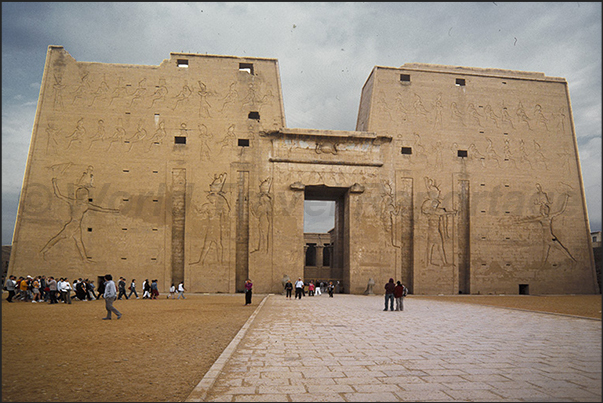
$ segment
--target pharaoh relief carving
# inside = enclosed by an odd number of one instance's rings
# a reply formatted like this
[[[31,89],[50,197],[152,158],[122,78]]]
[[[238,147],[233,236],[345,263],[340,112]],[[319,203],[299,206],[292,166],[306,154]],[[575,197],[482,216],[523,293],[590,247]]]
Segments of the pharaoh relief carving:
[[[53,105],[55,110],[61,110],[64,108],[63,99],[63,91],[66,87],[66,85],[62,83],[62,76],[54,74],[54,79],[53,89],[54,97],[54,101]]]
[[[567,207],[568,201],[570,196],[569,192],[564,192],[562,204],[554,213],[552,210],[552,202],[547,194],[542,187],[540,183],[536,183],[536,193],[533,198],[534,204],[537,208],[538,214],[517,219],[517,223],[524,223],[535,222],[540,225],[542,233],[542,252],[540,262],[541,267],[548,263],[551,251],[554,250],[558,251],[566,258],[573,262],[577,262],[571,253],[558,236],[557,230],[554,226],[554,220],[565,212]]]
[[[198,82],[199,86],[199,91],[198,89],[197,94],[200,98],[199,105],[199,117],[204,118],[210,118],[211,116],[210,110],[212,106],[211,105],[208,100],[209,97],[217,95],[216,91],[211,91],[207,89],[207,87],[205,83],[199,80]]]
[[[269,177],[262,181],[259,186],[258,198],[256,203],[251,203],[250,208],[252,214],[257,220],[258,240],[257,247],[250,253],[259,252],[268,252],[270,237],[272,226],[273,202],[272,196],[270,193],[272,178]]]
[[[236,82],[232,82],[229,87],[229,89],[227,93],[220,101],[222,105],[220,111],[218,112],[223,112],[226,107],[228,106],[235,105],[238,101],[239,96],[236,87],[237,83]]]
[[[455,210],[448,210],[442,206],[441,193],[440,189],[433,178],[424,177],[425,185],[427,189],[427,197],[423,202],[421,208],[421,212],[427,221],[427,241],[425,259],[426,264],[435,266],[446,267],[452,264],[446,250],[446,245],[452,237],[452,219],[456,212]]]
[[[382,188],[380,208],[380,217],[386,234],[388,234],[388,244],[399,249],[401,246],[397,235],[397,218],[400,214],[401,206],[396,203],[393,189],[390,181],[384,180],[382,183]]]
[[[119,209],[113,209],[99,206],[91,202],[89,196],[89,188],[92,187],[92,176],[93,167],[89,166],[76,183],[76,188],[74,197],[68,197],[62,194],[59,187],[57,177],[52,178],[52,183],[54,196],[69,205],[69,216],[64,223],[62,227],[54,236],[49,239],[40,251],[44,260],[46,260],[48,252],[59,243],[66,240],[74,242],[80,258],[84,262],[89,263],[94,262],[87,257],[86,247],[82,235],[83,231],[82,222],[89,211],[107,213],[119,213]],[[70,162],[60,170],[56,172],[63,172],[71,166]]]
[[[95,103],[99,104],[108,99],[110,89],[108,84],[107,84],[105,75],[103,75],[103,77],[97,89],[93,94],[93,97],[91,103],[87,106],[92,107]]]
[[[230,206],[224,194],[223,189],[226,179],[227,174],[225,172],[220,174],[215,174],[212,181],[209,186],[210,189],[206,197],[208,201],[199,207],[195,204],[193,208],[202,224],[203,232],[201,236],[203,242],[198,260],[188,263],[192,265],[204,263],[212,248],[215,252],[215,261],[219,262],[223,262],[224,256],[224,251],[223,242],[230,212]]]
[[[199,135],[200,145],[200,161],[211,161],[211,148],[209,144],[212,136],[209,132],[208,134],[208,129],[206,125],[202,124],[198,124]]]
[[[176,108],[187,106],[191,97],[193,93],[193,90],[188,84],[186,80],[178,94],[174,96],[175,101],[173,109],[174,110],[178,109]]]
[[[164,78],[159,78],[159,82],[151,96],[151,105],[147,108],[153,108],[161,106],[165,103],[169,90],[167,86]]]

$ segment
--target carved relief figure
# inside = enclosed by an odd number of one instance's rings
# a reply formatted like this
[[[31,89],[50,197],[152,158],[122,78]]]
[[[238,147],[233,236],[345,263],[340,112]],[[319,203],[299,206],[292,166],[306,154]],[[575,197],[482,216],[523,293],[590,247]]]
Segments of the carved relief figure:
[[[57,129],[53,123],[48,123],[46,130],[47,138],[47,142],[46,153],[50,152],[51,149],[56,153],[58,150],[59,145],[58,138],[60,134],[60,129]]]
[[[269,240],[271,230],[273,201],[270,191],[272,180],[272,178],[268,178],[260,183],[258,200],[257,204],[251,204],[251,213],[258,219],[258,246],[250,253],[259,252],[257,251],[268,252]]]
[[[532,129],[530,125],[530,119],[527,115],[521,102],[522,101],[520,101],[516,110],[516,114],[521,122],[524,122],[527,126],[529,130],[533,130]]]
[[[525,149],[525,144],[523,139],[520,139],[519,154],[519,159],[518,159],[521,164],[528,163],[530,167],[530,169],[532,169],[532,165],[529,158],[528,157],[527,151]]]
[[[385,180],[383,182],[383,191],[381,195],[381,209],[380,207],[381,219],[386,233],[390,234],[390,241],[392,246],[400,248],[401,246],[397,240],[396,231],[396,217],[400,214],[401,207],[395,203],[395,196],[390,182]]]
[[[211,105],[207,99],[211,94],[207,89],[206,84],[199,80],[198,83],[200,88],[197,92],[197,94],[200,98],[199,117],[207,118],[211,117],[210,112]]]
[[[553,230],[553,220],[558,216],[564,213],[566,209],[569,197],[569,194],[565,193],[565,197],[560,210],[555,213],[551,213],[551,209],[550,205],[553,203],[549,200],[547,193],[543,191],[540,184],[536,184],[537,192],[534,204],[539,205],[539,215],[537,216],[519,219],[519,223],[532,222],[537,222],[541,225],[543,240],[543,251],[541,261],[541,266],[543,266],[547,263],[551,249],[553,248],[562,252],[565,256],[575,262],[576,260],[569,251],[557,237]]]
[[[64,105],[63,104],[63,89],[67,86],[63,84],[62,83],[62,76],[60,76],[54,75],[55,81],[53,85],[54,97],[54,108],[57,109],[62,109]]]
[[[119,118],[114,132],[112,136],[108,138],[109,142],[109,145],[107,149],[107,151],[109,150],[114,143],[121,143],[126,136],[126,132],[123,126],[123,122],[121,118]]]
[[[80,84],[76,89],[74,93],[74,97],[72,101],[72,105],[78,100],[84,97],[85,93],[89,91],[90,85],[88,81],[88,79],[89,73],[85,71],[81,74],[80,80]]]
[[[102,142],[105,138],[106,134],[105,132],[104,121],[103,119],[99,119],[97,123],[97,131],[89,138],[90,142],[88,148],[88,150],[90,150],[95,142],[101,141]]]
[[[427,217],[428,223],[427,239],[426,264],[440,266],[444,266],[448,265],[448,261],[445,248],[445,239],[449,238],[448,227],[448,217],[456,214],[456,210],[448,211],[441,205],[440,192],[439,188],[433,179],[426,177],[424,178],[427,189],[428,197],[423,203],[421,207],[421,212]],[[433,258],[436,251],[439,255],[441,264],[438,264],[438,261]]]
[[[132,94],[131,96],[131,100],[129,106],[129,108],[133,106],[135,101],[139,101],[145,94],[147,92],[146,83],[146,78],[143,78],[140,82],[139,80],[138,86]]]
[[[435,113],[434,120],[434,129],[442,126],[442,110],[443,112],[442,93],[438,93],[434,106],[434,115]]]
[[[128,151],[130,151],[135,143],[140,142],[145,139],[147,135],[147,131],[144,127],[144,123],[142,119],[140,119],[137,128],[136,132],[129,138],[127,139],[130,143],[130,145],[128,149]]]
[[[211,149],[209,145],[209,141],[212,137],[212,135],[208,133],[207,127],[203,124],[198,124],[199,131],[200,147],[200,159],[203,160],[207,160],[207,161],[211,160]]]
[[[499,126],[498,122],[499,118],[495,113],[491,105],[487,104],[484,108],[484,113],[487,119],[490,121],[498,128]]]
[[[233,104],[237,102],[238,100],[238,93],[236,89],[236,82],[234,82],[230,84],[229,90],[225,97],[223,98],[222,99],[222,106],[220,110],[221,113],[227,105]]]
[[[464,120],[464,115],[460,110],[457,105],[456,102],[452,102],[451,105],[451,117],[453,121],[455,121],[459,122],[464,126],[466,126]]]
[[[203,236],[203,244],[199,259],[189,264],[203,264],[211,248],[214,247],[216,251],[216,259],[219,263],[223,261],[223,246],[222,242],[223,236],[223,229],[227,223],[227,217],[230,212],[230,206],[222,191],[226,178],[226,172],[219,175],[214,175],[214,179],[210,185],[210,190],[206,196],[208,201],[199,208],[195,205],[194,209],[201,219],[203,226],[205,232]]]
[[[541,105],[537,104],[536,104],[534,108],[534,115],[536,119],[537,124],[544,127],[545,130],[548,131],[547,119],[544,115]]]
[[[176,100],[173,110],[177,110],[175,109],[188,101],[193,92],[192,88],[188,86],[188,82],[187,84],[186,80],[180,92],[174,97]]]
[[[509,114],[507,107],[503,104],[501,111],[501,119],[502,123],[510,125],[514,130],[514,127],[512,119],[510,115]]]
[[[487,144],[486,152],[488,159],[496,162],[496,166],[500,166],[500,159],[493,145],[492,139],[488,138],[487,137],[488,146]]]
[[[422,116],[427,122],[429,113],[423,104],[421,97],[418,94],[414,93],[415,100],[413,104],[414,111],[416,116]]]
[[[479,151],[474,143],[472,143],[469,147],[469,158],[471,161],[475,161],[475,160],[479,161],[482,167],[485,167],[485,156]]]
[[[109,105],[110,106],[112,105],[114,100],[121,98],[126,95],[127,95],[127,86],[123,84],[123,78],[119,76],[118,81],[118,82],[115,89],[113,90],[111,98]]]
[[[70,139],[68,145],[67,144],[67,149],[69,149],[74,142],[78,142],[81,146],[82,140],[83,140],[85,136],[86,130],[84,127],[83,122],[84,118],[80,118],[77,123],[75,129],[73,133],[67,136],[68,139]]]
[[[221,146],[220,153],[222,153],[224,149],[230,146],[234,146],[236,142],[235,128],[235,124],[231,124],[228,128],[225,136],[218,144],[222,145]]]
[[[472,119],[472,123],[478,127],[482,127],[480,119],[481,117],[479,113],[475,107],[473,103],[469,103],[467,110],[468,116]]]
[[[40,252],[45,260],[47,252],[61,241],[69,238],[73,239],[80,255],[82,261],[89,262],[82,236],[82,230],[81,225],[84,217],[88,211],[118,213],[119,209],[111,209],[98,206],[89,202],[89,192],[87,187],[78,187],[75,192],[75,198],[70,198],[62,195],[57,184],[57,178],[53,178],[52,183],[55,196],[69,204],[70,208],[70,216],[69,221],[64,224],[62,229],[46,243]]]
[[[165,138],[167,134],[165,128],[165,122],[160,120],[159,125],[159,126],[152,136],[149,139],[149,145],[147,151],[151,151],[150,150],[154,143],[155,144],[157,143],[158,144]]]
[[[98,100],[103,100],[107,99],[109,91],[110,90],[105,78],[103,74],[103,78],[97,89],[89,106],[90,107]]]
[[[152,99],[151,104],[149,108],[153,108],[157,104],[166,100],[166,97],[169,91],[164,78],[160,78],[159,83],[151,97]]]

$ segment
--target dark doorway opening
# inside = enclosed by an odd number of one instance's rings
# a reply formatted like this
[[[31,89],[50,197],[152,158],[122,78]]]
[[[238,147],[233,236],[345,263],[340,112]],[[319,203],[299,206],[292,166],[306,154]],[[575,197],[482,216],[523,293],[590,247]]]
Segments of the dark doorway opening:
[[[529,295],[529,285],[527,284],[519,284],[519,295]]]
[[[333,282],[337,289],[342,290],[349,289],[346,285],[346,278],[344,270],[347,238],[345,234],[345,200],[348,188],[335,188],[324,186],[305,186],[304,241],[305,260],[304,267],[304,279],[308,284],[311,280],[316,284]],[[327,225],[318,225],[315,220],[326,220]]]

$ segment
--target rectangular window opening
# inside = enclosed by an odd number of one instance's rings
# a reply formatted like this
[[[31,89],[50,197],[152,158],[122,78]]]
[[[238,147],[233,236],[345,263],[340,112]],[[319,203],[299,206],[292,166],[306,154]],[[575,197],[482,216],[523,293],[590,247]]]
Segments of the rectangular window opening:
[[[183,68],[188,68],[188,60],[186,59],[177,59],[177,66]]]
[[[463,158],[467,158],[468,154],[467,150],[458,150],[457,152],[457,156]]]
[[[410,83],[410,75],[408,74],[400,74],[400,81],[403,83]]]
[[[249,139],[238,139],[238,146],[243,147],[249,147],[250,144]]]
[[[186,144],[186,137],[182,136],[175,136],[174,141],[175,144]]]
[[[465,79],[457,78],[455,82],[456,85],[459,86],[465,86],[466,82],[465,84]]]
[[[519,295],[529,295],[529,284],[519,284]]]
[[[260,120],[260,116],[259,112],[255,111],[250,111],[248,115],[248,119],[251,119]]]
[[[243,71],[248,73],[252,75],[254,75],[254,71],[253,64],[251,63],[239,63],[239,71]]]
[[[87,230],[88,232],[92,232],[92,228],[88,227],[90,228],[87,228]]]
[[[412,153],[412,147],[402,147],[401,150],[401,154],[406,155],[411,155]]]

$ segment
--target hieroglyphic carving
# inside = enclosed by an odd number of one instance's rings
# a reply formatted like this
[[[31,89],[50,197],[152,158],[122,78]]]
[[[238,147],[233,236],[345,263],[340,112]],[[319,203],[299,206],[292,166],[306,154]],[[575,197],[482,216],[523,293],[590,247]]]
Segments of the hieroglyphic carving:
[[[130,108],[133,107],[135,102],[140,100],[145,95],[147,91],[146,84],[146,78],[142,78],[139,82],[137,87],[131,95],[130,94],[131,98],[129,106]]]
[[[55,83],[53,84],[54,100],[54,104],[53,104],[55,109],[63,109],[64,105],[63,104],[63,91],[66,87],[66,85],[62,83],[62,76],[60,75],[57,76],[56,74],[54,75]]]
[[[82,261],[90,264],[92,260],[88,258],[85,246],[82,237],[82,222],[85,216],[88,211],[118,213],[120,209],[114,209],[102,207],[94,204],[89,201],[89,192],[88,188],[91,184],[92,172],[91,174],[92,166],[85,173],[89,178],[86,182],[87,186],[77,185],[74,198],[64,196],[60,191],[56,177],[51,178],[55,197],[69,204],[70,210],[70,215],[69,219],[58,233],[48,240],[48,241],[40,251],[45,261],[48,252],[58,243],[63,240],[70,238],[74,241]]]
[[[102,101],[107,99],[108,98],[108,94],[110,89],[106,81],[105,75],[103,75],[103,78],[96,91],[93,95],[93,98],[91,102],[91,103],[87,106],[92,107],[93,105],[97,100]]]
[[[95,133],[89,138],[89,143],[88,150],[90,150],[95,142],[99,142],[97,141],[103,142],[105,139],[106,134],[104,124],[104,120],[100,118],[97,122],[97,129]]]
[[[224,195],[223,188],[226,178],[226,173],[215,174],[213,180],[209,186],[210,190],[206,196],[208,201],[200,207],[194,206],[194,210],[198,215],[202,223],[204,229],[202,249],[198,260],[190,263],[191,265],[196,264],[203,264],[211,248],[215,248],[216,254],[216,259],[219,263],[223,261],[223,236],[224,228],[228,223],[227,219],[230,212],[230,207],[228,201]]]
[[[217,143],[221,146],[220,151],[221,154],[224,150],[224,149],[230,147],[234,147],[236,142],[235,125],[236,124],[231,124],[228,128],[226,134],[223,139],[219,142]]]
[[[167,133],[165,127],[165,123],[164,121],[160,121],[157,129],[154,133],[149,139],[149,145],[146,151],[150,151],[154,144],[160,144],[167,135]]]
[[[198,83],[200,87],[196,94],[200,97],[199,112],[199,117],[206,118],[210,118],[211,116],[210,111],[211,105],[206,98],[215,94],[207,89],[206,84],[199,80]]]
[[[89,72],[84,70],[81,74],[80,78],[80,82],[79,86],[75,90],[73,99],[71,104],[74,105],[76,101],[83,99],[86,93],[89,92],[90,86],[90,84],[88,80],[89,76]]]
[[[109,146],[107,147],[107,151],[109,150],[114,143],[121,143],[126,137],[126,131],[123,125],[123,121],[122,118],[118,118],[118,121],[114,131],[112,135],[108,138],[109,142]]]
[[[533,130],[532,129],[530,125],[530,120],[531,120],[527,115],[521,101],[520,100],[516,109],[516,114],[521,122],[525,123],[525,124],[529,130]]]

